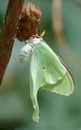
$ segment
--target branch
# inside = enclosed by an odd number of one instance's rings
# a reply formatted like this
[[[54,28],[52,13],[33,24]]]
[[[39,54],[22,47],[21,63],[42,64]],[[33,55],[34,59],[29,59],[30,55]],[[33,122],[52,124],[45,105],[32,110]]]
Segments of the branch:
[[[14,41],[14,37],[16,36],[17,29],[19,18],[19,16],[21,12],[23,3],[24,3],[24,0],[9,0],[9,2],[5,18],[5,21],[3,25],[2,31],[0,35],[0,84],[1,84],[3,77],[4,73],[10,58],[13,45]]]

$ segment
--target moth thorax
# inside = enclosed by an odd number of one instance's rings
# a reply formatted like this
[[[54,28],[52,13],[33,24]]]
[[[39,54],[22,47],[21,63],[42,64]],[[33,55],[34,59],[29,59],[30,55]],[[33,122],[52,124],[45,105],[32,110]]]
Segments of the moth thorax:
[[[42,38],[33,37],[35,38],[31,37],[28,39],[28,43],[35,44],[35,45],[39,43],[40,43]]]

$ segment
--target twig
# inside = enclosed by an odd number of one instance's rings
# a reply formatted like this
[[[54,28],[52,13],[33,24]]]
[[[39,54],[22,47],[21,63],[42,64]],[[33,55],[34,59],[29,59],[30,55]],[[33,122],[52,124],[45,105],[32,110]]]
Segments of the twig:
[[[15,37],[17,30],[18,23],[19,19],[19,16],[21,12],[23,3],[24,3],[24,0],[9,0],[9,2],[5,18],[1,34],[0,35],[0,85],[2,82],[3,76],[8,63],[10,58],[13,45],[14,41],[14,37]]]

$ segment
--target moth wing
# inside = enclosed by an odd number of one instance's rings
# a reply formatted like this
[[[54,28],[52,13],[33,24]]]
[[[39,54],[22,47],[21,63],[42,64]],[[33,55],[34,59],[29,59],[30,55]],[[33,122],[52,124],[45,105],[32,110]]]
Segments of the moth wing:
[[[36,87],[38,89],[41,87],[52,92],[59,93],[57,94],[70,95],[68,94],[72,93],[74,87],[73,86],[73,81],[69,73],[62,63],[60,61],[58,57],[49,47],[45,42],[40,42],[42,43],[37,44],[37,46],[34,53],[33,53],[31,61],[31,70],[30,74],[31,72],[32,83],[33,87]]]
[[[49,86],[45,86],[42,88],[48,91],[62,95],[68,96],[69,95],[73,92],[74,88],[74,84],[72,79],[69,73],[67,72],[63,78],[63,79],[59,81],[55,84],[47,85]]]
[[[62,63],[60,61],[58,57],[50,48],[44,41],[42,41],[38,44],[37,44],[33,54],[31,58],[30,75],[30,95],[32,100],[34,111],[33,115],[33,119],[36,121],[38,121],[39,107],[38,108],[37,97],[37,93],[39,88],[42,88],[46,90],[51,92],[60,94],[68,96],[66,95],[68,95],[72,93],[73,91],[74,86],[73,85],[73,81],[69,73]]]

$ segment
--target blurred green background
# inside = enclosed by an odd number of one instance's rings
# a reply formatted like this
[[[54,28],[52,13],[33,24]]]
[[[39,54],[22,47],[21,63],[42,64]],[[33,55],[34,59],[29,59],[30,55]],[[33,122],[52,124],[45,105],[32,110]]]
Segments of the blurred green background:
[[[7,67],[4,77],[2,86],[5,90],[1,93],[0,98],[0,130],[53,130],[81,130],[81,60],[81,8],[81,0],[62,0],[62,17],[65,37],[69,48],[70,48],[77,58],[76,57],[74,61],[69,54],[67,58],[66,55],[62,53],[61,52],[61,48],[58,48],[57,44],[57,40],[55,38],[52,25],[52,0],[31,0],[31,1],[39,6],[42,12],[41,27],[41,32],[46,29],[46,35],[45,33],[44,39],[49,45],[64,61],[70,69],[75,81],[75,90],[73,94],[71,96],[67,97],[54,94],[48,92],[43,90],[40,90],[38,94],[38,99],[40,110],[40,118],[39,123],[37,123],[33,122],[32,117],[33,110],[32,105],[30,98],[29,85],[29,64],[21,65],[19,61],[19,54],[20,50],[23,46],[23,45],[20,41],[16,40],[15,41],[10,61]],[[8,0],[0,0],[0,30],[2,27],[2,23],[4,22],[4,18],[6,11]],[[25,0],[24,6],[30,1],[26,0]],[[70,59],[72,63],[70,63],[68,59]]]

